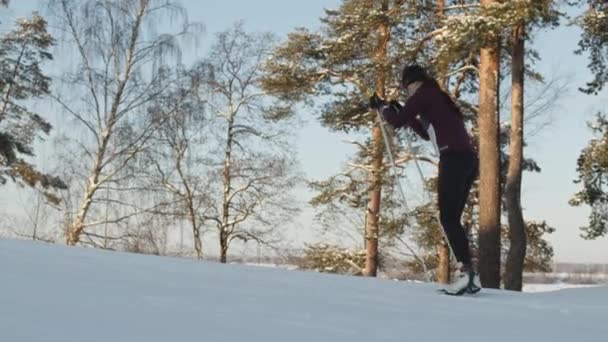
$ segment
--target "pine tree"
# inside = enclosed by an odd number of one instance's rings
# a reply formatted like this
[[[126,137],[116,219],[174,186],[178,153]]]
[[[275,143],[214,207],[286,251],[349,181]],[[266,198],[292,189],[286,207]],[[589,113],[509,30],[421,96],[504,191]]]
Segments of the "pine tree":
[[[490,37],[480,52],[479,110],[480,158],[480,220],[479,243],[479,270],[481,281],[484,287],[495,288],[500,288],[500,196],[501,192],[500,181],[500,149],[498,137],[499,133],[499,115],[498,111],[499,103],[499,73],[500,55],[499,48],[500,36]],[[482,6],[489,6],[498,2],[495,0],[481,0]]]
[[[587,83],[586,87],[580,90],[588,94],[598,94],[608,82],[608,2],[601,0],[584,0],[588,4],[588,8],[577,21],[583,30],[583,34],[579,43],[579,48],[576,53],[581,54],[585,52],[589,53],[589,62],[588,67],[594,76],[593,80]]]
[[[526,227],[531,225],[525,222],[522,211],[521,196],[522,173],[526,165],[531,163],[524,161],[524,80],[527,72],[532,73],[530,69],[526,69],[526,54],[525,41],[531,38],[526,32],[527,27],[557,25],[560,14],[554,9],[555,1],[539,1],[529,4],[532,10],[536,10],[536,14],[528,17],[528,21],[520,21],[512,28],[509,42],[511,62],[511,116],[508,163],[505,184],[505,202],[509,227],[509,247],[505,265],[504,284],[506,289],[520,291],[522,290],[523,274],[525,262],[527,245],[527,236]]]
[[[27,100],[42,98],[50,94],[51,79],[42,72],[42,63],[52,60],[53,56],[49,51],[55,41],[47,31],[47,23],[41,16],[35,15],[31,18],[18,20],[15,29],[2,35],[0,39],[0,88],[2,99],[0,106],[0,183],[4,184],[10,179],[20,185],[25,185],[39,189],[49,201],[58,204],[59,199],[53,190],[66,189],[66,184],[57,177],[43,173],[25,159],[34,156],[33,144],[40,134],[48,134],[52,128],[51,124],[39,114],[33,112],[27,108]]]
[[[302,28],[289,35],[288,41],[279,48],[267,65],[267,77],[264,85],[286,101],[303,102],[320,111],[319,119],[326,126],[335,131],[372,133],[376,122],[375,113],[366,111],[367,93],[372,89],[382,91],[379,80],[397,81],[399,68],[410,61],[426,66],[449,94],[458,102],[473,132],[479,137],[474,122],[479,112],[474,98],[478,92],[478,74],[479,58],[475,53],[487,42],[498,37],[495,33],[514,26],[521,18],[525,20],[539,13],[535,1],[518,1],[481,8],[478,2],[447,1],[383,2],[384,8],[378,1],[345,1],[338,11],[327,11],[321,32],[311,32]],[[340,203],[362,211],[376,196],[378,165],[373,133],[372,138],[354,144],[359,147],[359,153],[349,164],[352,168],[325,181],[312,183],[313,189],[320,191],[312,204],[325,205]],[[381,189],[382,211],[367,210],[367,239],[372,238],[402,234],[399,225],[418,226],[422,229],[433,229],[435,225],[430,217],[412,220],[408,212],[389,221],[389,209],[405,209],[389,193],[396,179],[384,172],[389,165],[381,164]],[[400,163],[417,159],[436,163],[435,158],[422,155],[425,150],[412,151],[401,150],[397,159]],[[380,30],[383,22],[388,23],[390,35],[385,63],[393,68],[383,66],[378,56],[383,54]],[[437,238],[433,249],[436,257],[443,256],[440,280],[447,281],[447,247],[440,248],[441,238]],[[434,204],[429,203],[421,207],[429,215],[436,211]],[[378,215],[381,228],[377,237],[374,224]],[[427,232],[412,232],[417,236],[428,236]],[[379,77],[378,70],[384,70],[387,76]],[[316,107],[322,99],[329,101],[323,105]],[[499,245],[495,245],[496,255],[500,256]],[[500,224],[495,236],[500,239]],[[375,249],[372,241],[370,256]],[[500,216],[500,196],[497,201]],[[498,160],[498,146],[495,153]],[[394,92],[388,91],[389,98]],[[497,262],[495,269],[500,270]]]
[[[577,162],[578,177],[576,183],[582,184],[583,189],[576,193],[569,203],[574,206],[587,205],[591,207],[588,225],[582,228],[584,239],[595,239],[608,234],[608,195],[604,185],[608,180],[608,121],[604,114],[598,114],[596,120],[589,126],[596,135],[582,151]],[[594,75],[594,79],[587,83],[586,87],[579,89],[588,94],[598,94],[608,82],[608,3],[600,0],[587,0],[588,9],[578,20],[578,24],[582,27],[583,33],[577,53],[588,52],[590,58],[588,67]]]
[[[450,282],[450,261],[451,251],[448,242],[445,237],[440,237],[441,242],[438,246],[438,257],[437,280],[440,283],[444,283],[446,284]],[[447,73],[447,65],[441,63],[438,72],[441,78],[439,84],[443,91],[448,92],[449,88]],[[445,0],[437,0],[437,16],[438,22],[442,23],[445,18],[445,8],[446,4]]]
[[[526,240],[525,225],[522,213],[521,202],[521,187],[523,156],[523,141],[524,129],[523,124],[524,80],[525,46],[525,23],[520,23],[512,31],[512,51],[511,122],[510,152],[507,179],[505,190],[506,204],[508,212],[510,246],[505,267],[505,289],[521,291],[524,260],[526,253]]]
[[[468,61],[455,71],[461,73],[452,84],[454,97],[460,98],[463,87],[465,98],[460,100],[461,107],[478,119],[477,130],[473,130],[479,143],[480,157],[480,175],[479,202],[480,210],[479,241],[480,270],[483,283],[490,287],[498,287],[500,283],[500,242],[501,190],[503,181],[502,147],[506,140],[500,139],[499,102],[498,86],[501,80],[501,72],[506,69],[507,63],[500,63],[501,58],[508,62],[504,41],[505,33],[520,22],[550,21],[556,14],[551,5],[553,1],[539,1],[520,0],[505,2],[496,1],[466,2],[452,2],[444,9],[449,9],[435,41],[437,48],[436,64],[458,65],[458,61]],[[464,72],[470,69],[479,72],[479,84],[476,83],[477,75],[469,76]],[[470,53],[476,50],[480,51],[479,58]],[[479,99],[478,106],[472,98],[476,94]],[[467,76],[473,80],[466,84]]]
[[[586,239],[596,239],[604,236],[608,234],[608,192],[605,187],[608,182],[608,119],[603,114],[598,114],[596,120],[590,126],[595,136],[583,150],[580,155],[577,161],[577,170],[578,176],[574,183],[582,184],[582,189],[575,194],[569,203],[574,206],[589,205],[591,208],[588,225],[581,227],[583,233],[582,237]]]
[[[416,18],[414,8],[402,1],[345,0],[338,10],[327,10],[322,22],[324,26],[320,32],[311,32],[305,29],[299,29],[288,36],[288,40],[276,50],[273,57],[266,65],[267,76],[263,85],[285,101],[296,101],[314,105],[323,96],[328,102],[316,108],[320,110],[319,121],[333,131],[352,132],[366,132],[370,137],[361,142],[354,142],[360,151],[351,164],[352,168],[328,180],[311,184],[320,193],[312,202],[321,206],[333,202],[350,202],[351,207],[366,211],[366,276],[376,276],[378,262],[378,239],[397,222],[402,226],[405,220],[403,214],[391,220],[387,206],[398,204],[385,195],[391,181],[386,174],[387,166],[384,160],[383,139],[376,113],[368,111],[368,96],[374,90],[381,96],[388,95],[387,89],[396,81],[398,72],[407,61],[413,61],[423,51],[405,38],[413,36],[424,21]]]

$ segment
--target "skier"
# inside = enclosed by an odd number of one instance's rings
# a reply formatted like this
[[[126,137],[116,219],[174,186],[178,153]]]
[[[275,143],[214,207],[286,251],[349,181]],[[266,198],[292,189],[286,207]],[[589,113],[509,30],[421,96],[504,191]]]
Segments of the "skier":
[[[436,81],[421,67],[416,64],[403,68],[400,87],[407,93],[408,98],[403,106],[397,101],[387,103],[375,94],[370,99],[370,107],[379,111],[387,122],[395,128],[409,126],[424,140],[429,141],[430,137],[427,131],[432,126],[436,139],[435,143],[440,153],[438,180],[438,202],[441,224],[456,260],[461,264],[460,273],[448,289],[444,289],[445,293],[460,295],[466,293],[475,293],[482,289],[471,256],[468,237],[460,221],[472,183],[477,176],[478,162],[476,151],[466,130],[462,113],[448,95],[441,89]]]

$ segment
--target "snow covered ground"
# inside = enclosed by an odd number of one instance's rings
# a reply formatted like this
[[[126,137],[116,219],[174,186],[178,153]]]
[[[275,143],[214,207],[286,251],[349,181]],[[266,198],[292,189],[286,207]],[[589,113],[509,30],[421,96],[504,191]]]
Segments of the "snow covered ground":
[[[601,285],[574,284],[562,283],[555,283],[553,284],[524,284],[523,291],[525,292],[529,292],[533,293],[542,292],[556,291],[565,289],[578,288],[583,288],[596,287]]]
[[[519,293],[485,290],[476,297],[452,297],[436,294],[434,285],[408,283],[377,279],[348,277],[239,265],[227,265],[41,244],[23,241],[0,240],[0,341],[13,342],[124,341],[135,342],[178,341],[267,342],[332,341],[364,342],[395,341],[494,341],[568,341],[605,342],[608,335],[608,287],[604,286],[537,293]]]

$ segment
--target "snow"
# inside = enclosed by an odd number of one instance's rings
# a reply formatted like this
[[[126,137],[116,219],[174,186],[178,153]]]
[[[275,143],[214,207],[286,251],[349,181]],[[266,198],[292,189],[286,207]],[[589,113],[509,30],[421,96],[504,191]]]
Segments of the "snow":
[[[566,283],[558,283],[554,284],[525,284],[522,291],[531,293],[544,292],[557,291],[565,289],[576,288],[582,288],[597,287],[598,285],[571,284]]]
[[[605,320],[608,309],[608,287],[604,286],[537,293],[517,293],[485,289],[476,298],[436,295],[434,285],[293,271],[273,268],[222,264],[76,248],[22,241],[0,240],[0,341],[20,342],[25,341],[99,342],[104,341],[223,341],[227,342],[320,341],[376,342],[385,341],[494,341],[606,341],[608,330]]]

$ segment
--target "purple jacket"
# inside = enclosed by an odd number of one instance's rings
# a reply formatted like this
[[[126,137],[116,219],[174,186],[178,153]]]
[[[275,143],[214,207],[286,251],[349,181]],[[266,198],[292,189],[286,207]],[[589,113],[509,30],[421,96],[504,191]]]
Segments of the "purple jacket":
[[[430,82],[424,82],[410,98],[406,102],[404,106],[397,111],[394,107],[386,106],[382,107],[382,114],[387,122],[396,128],[402,127],[406,125],[410,127],[425,140],[430,140],[429,136],[426,131],[424,122],[429,123],[433,126],[436,136],[438,148],[441,154],[448,151],[475,151],[465,127],[463,119],[460,111],[447,94]],[[415,115],[420,115],[421,120],[417,119]]]

